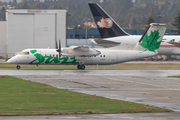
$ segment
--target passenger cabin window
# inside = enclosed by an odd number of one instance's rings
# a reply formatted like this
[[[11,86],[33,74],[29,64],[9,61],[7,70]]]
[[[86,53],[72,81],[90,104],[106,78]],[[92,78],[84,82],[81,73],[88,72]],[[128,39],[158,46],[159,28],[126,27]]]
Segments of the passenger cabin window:
[[[105,55],[104,56],[105,58]]]
[[[22,52],[22,55],[29,55],[29,52],[25,51],[26,52]]]
[[[55,56],[58,57],[58,55]]]

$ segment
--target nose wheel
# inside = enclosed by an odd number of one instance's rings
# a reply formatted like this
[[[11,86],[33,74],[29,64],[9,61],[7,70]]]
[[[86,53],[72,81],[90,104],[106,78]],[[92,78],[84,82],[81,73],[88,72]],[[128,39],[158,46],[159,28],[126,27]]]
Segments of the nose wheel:
[[[18,65],[15,67],[18,69],[22,68]]]
[[[78,69],[81,70],[79,69],[84,70],[85,69],[85,65],[84,64],[80,65],[81,64],[77,65],[77,69]]]

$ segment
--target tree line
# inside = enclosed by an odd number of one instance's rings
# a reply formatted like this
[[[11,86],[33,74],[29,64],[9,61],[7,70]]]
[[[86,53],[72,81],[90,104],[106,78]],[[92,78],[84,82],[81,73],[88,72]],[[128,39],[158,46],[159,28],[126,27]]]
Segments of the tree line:
[[[99,0],[46,0],[43,2],[39,0],[23,0],[19,3],[15,0],[8,2],[4,2],[0,1],[0,6],[2,6],[1,8],[8,5],[16,9],[66,9],[68,14],[69,14],[68,19],[68,26],[71,27],[77,27],[78,25],[82,25],[83,27],[83,19],[86,18],[90,18],[92,23],[94,21],[89,8],[88,3],[90,2],[95,3],[99,3],[106,12],[122,27],[126,29],[144,29],[146,24],[148,23],[149,18],[153,18],[154,22],[162,22],[167,24],[168,29],[177,29],[177,20],[174,19],[178,16],[178,15],[180,11],[180,1],[178,0],[125,0],[103,0],[103,2]],[[0,20],[3,20],[3,8],[0,12]],[[162,18],[158,17],[158,15],[163,15],[164,17]]]

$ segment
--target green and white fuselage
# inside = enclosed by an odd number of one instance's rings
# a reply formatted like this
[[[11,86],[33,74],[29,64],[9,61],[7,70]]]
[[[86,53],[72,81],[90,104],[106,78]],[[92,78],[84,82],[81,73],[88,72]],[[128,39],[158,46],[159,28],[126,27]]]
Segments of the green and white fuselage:
[[[78,57],[62,56],[59,60],[58,53],[56,50],[57,49],[26,49],[24,50],[20,53],[8,60],[8,63],[17,64],[28,64],[33,65],[31,64],[40,65],[40,64],[47,65],[76,65],[80,64],[79,59],[84,62],[83,63],[83,64],[88,65],[104,65],[115,64],[123,62],[125,62],[133,60],[156,55],[157,53],[146,51],[148,52],[140,53],[139,51],[133,50],[124,50],[110,49],[100,48],[102,49],[98,49],[101,53],[100,55],[88,57]],[[32,53],[31,53],[32,50],[36,50],[38,52]],[[63,52],[63,47],[62,50]]]
[[[150,24],[150,26],[147,30],[146,32],[137,43],[136,46],[132,47],[135,49],[128,49],[128,45],[120,45],[115,47],[103,48],[91,48],[88,46],[73,46],[64,48],[54,49],[27,49],[23,50],[20,54],[18,54],[7,61],[8,63],[17,64],[17,69],[21,69],[20,68],[19,64],[33,64],[38,65],[42,64],[49,65],[78,65],[77,68],[80,69],[85,69],[85,65],[104,65],[115,64],[144,58],[153,56],[158,54],[157,50],[158,50],[162,40],[164,34],[166,29],[164,24],[152,23],[154,24]]]

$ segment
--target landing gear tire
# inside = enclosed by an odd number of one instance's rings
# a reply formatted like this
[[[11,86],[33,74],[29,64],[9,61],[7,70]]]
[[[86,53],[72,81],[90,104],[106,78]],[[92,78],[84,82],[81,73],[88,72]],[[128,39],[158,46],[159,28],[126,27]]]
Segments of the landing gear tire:
[[[77,69],[81,69],[81,65],[77,65]]]
[[[22,68],[18,65],[15,67],[18,69]]]
[[[85,69],[85,65],[77,65],[77,69],[78,69],[81,70],[79,69],[84,70]]]
[[[85,69],[85,65],[81,65],[81,70],[84,70]]]

